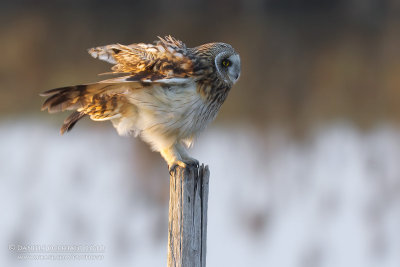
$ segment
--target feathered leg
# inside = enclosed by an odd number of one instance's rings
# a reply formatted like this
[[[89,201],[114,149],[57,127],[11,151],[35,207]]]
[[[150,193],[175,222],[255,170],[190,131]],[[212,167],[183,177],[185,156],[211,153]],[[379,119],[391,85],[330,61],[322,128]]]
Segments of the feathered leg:
[[[178,166],[185,168],[189,165],[193,165],[198,166],[199,162],[195,159],[189,157],[185,149],[182,144],[178,143],[175,143],[175,144],[167,148],[161,150],[160,152],[162,156],[166,161],[168,165],[170,172],[171,172]]]

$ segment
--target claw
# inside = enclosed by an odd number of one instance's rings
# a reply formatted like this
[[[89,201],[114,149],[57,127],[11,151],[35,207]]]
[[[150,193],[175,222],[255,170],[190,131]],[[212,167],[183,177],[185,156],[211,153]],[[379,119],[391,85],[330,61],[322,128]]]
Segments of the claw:
[[[196,168],[200,167],[199,166],[199,161],[193,158],[189,159],[187,159],[183,161],[176,161],[172,164],[169,167],[169,172],[171,176],[174,172],[175,172],[177,167],[188,168],[186,167],[192,166]]]
[[[187,166],[187,164],[185,162],[181,161],[175,161],[169,168],[169,172],[171,176],[174,172],[175,172],[177,167],[180,166],[178,167],[186,168]]]
[[[173,164],[170,168],[168,165],[169,171],[170,176],[174,174],[178,165],[177,164]]]
[[[199,166],[199,161],[193,158],[189,160],[186,160],[185,162],[186,164],[192,166],[196,167],[197,169]]]

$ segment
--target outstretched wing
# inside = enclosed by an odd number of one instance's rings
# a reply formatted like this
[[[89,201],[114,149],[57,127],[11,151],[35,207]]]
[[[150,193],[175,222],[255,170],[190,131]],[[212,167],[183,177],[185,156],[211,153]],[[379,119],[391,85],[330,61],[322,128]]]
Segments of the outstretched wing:
[[[40,95],[47,98],[42,106],[42,111],[47,109],[49,113],[53,113],[68,110],[75,110],[70,116],[66,118],[61,129],[61,134],[72,129],[76,122],[88,114],[92,120],[99,121],[109,120],[132,116],[136,113],[136,107],[128,100],[137,90],[145,88],[149,91],[154,86],[168,87],[174,85],[184,86],[192,80],[184,78],[162,79],[154,81],[149,80],[144,77],[137,82],[137,76],[126,76],[107,80],[91,84],[65,87],[53,89],[44,92]]]
[[[109,120],[132,115],[134,107],[129,101],[128,96],[136,90],[158,84],[162,86],[179,85],[192,81],[191,76],[193,76],[193,62],[190,58],[189,53],[184,43],[170,36],[157,40],[154,45],[140,43],[126,46],[119,44],[115,44],[89,49],[89,53],[94,57],[108,62],[115,65],[112,67],[113,73],[128,73],[128,76],[111,79],[92,84],[73,86],[53,89],[40,94],[47,98],[42,107],[42,110],[47,110],[51,113],[67,110],[76,110],[65,120],[61,129],[61,133],[68,131],[73,127],[78,120],[87,115],[93,120]]]
[[[128,73],[132,75],[132,79],[137,76],[141,79],[145,76],[151,80],[176,77],[188,77],[193,75],[193,63],[189,56],[188,50],[184,43],[170,36],[161,38],[153,44],[146,44],[142,43],[127,45],[115,44],[93,48],[89,49],[89,54],[99,59],[115,65],[112,67],[113,73]]]
[[[91,119],[97,121],[108,120],[121,117],[122,116],[128,116],[128,113],[132,111],[133,106],[128,101],[127,96],[130,91],[139,89],[143,87],[143,85],[137,82],[132,82],[120,83],[121,79],[117,78],[114,82],[112,79],[98,83],[65,87],[48,90],[40,95],[48,98],[46,100],[42,106],[42,110],[47,110],[52,113],[68,110],[76,110],[65,120],[61,130],[62,135],[66,131],[70,131],[77,121],[86,115],[89,115]]]

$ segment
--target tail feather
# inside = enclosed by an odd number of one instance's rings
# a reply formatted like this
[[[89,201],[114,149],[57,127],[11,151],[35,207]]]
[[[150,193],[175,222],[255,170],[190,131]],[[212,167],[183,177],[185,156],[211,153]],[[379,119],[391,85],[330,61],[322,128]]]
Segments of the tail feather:
[[[76,111],[71,114],[65,119],[63,124],[60,130],[60,133],[63,134],[66,132],[70,131],[78,121],[79,120],[85,116],[86,114],[82,112],[81,112]]]

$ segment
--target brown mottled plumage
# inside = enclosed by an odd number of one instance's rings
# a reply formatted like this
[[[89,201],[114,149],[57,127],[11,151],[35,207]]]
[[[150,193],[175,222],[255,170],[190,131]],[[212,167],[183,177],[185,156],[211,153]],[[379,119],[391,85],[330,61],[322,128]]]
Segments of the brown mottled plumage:
[[[153,44],[145,44],[141,43],[128,45],[115,44],[89,49],[89,53],[94,57],[113,64],[112,73],[122,74],[126,76],[105,80],[91,84],[65,87],[49,90],[40,95],[47,97],[43,105],[42,110],[48,109],[50,113],[68,110],[75,110],[65,121],[61,129],[61,133],[68,131],[73,127],[78,120],[87,115],[94,121],[110,120],[120,135],[131,134],[140,135],[142,139],[150,144],[154,150],[159,151],[171,168],[176,165],[198,164],[197,160],[189,157],[185,148],[191,145],[195,137],[207,124],[213,120],[232,86],[240,76],[240,57],[229,44],[221,43],[211,43],[188,49],[184,43],[170,36],[158,40]]]

